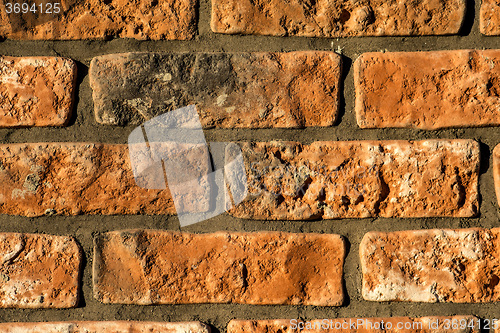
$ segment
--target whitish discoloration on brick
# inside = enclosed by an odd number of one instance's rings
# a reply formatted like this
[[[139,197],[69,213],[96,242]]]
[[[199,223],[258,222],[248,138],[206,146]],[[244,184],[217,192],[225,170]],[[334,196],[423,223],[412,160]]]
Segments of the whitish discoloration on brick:
[[[0,127],[49,126],[63,126],[69,121],[72,111],[76,78],[76,65],[72,60],[54,57],[12,57],[0,56]]]
[[[356,93],[356,112],[358,125],[363,128],[406,127],[412,127],[431,130],[438,128],[500,125],[500,50],[455,50],[453,51],[423,52],[366,53],[357,59],[354,66]]]
[[[263,304],[300,304],[330,306],[342,305],[343,300],[342,277],[345,252],[345,245],[341,236],[329,234],[295,234],[272,232],[195,234],[174,232],[133,230],[106,233],[96,237],[94,257],[94,294],[97,299],[105,303],[144,304],[226,303]]]
[[[332,126],[337,119],[339,100],[339,84],[341,73],[341,57],[333,52],[304,51],[285,53],[133,53],[107,55],[94,58],[91,63],[89,74],[93,95],[96,120],[100,123],[110,125],[138,124],[168,111],[192,104],[196,105],[203,128],[258,128],[281,127],[293,128],[309,126]]]
[[[30,143],[26,144],[0,144],[0,213],[14,215],[32,216],[51,215],[106,214],[174,214],[175,210],[169,191],[165,190],[144,189],[136,185],[131,168],[127,145],[100,144],[94,143]],[[192,196],[195,203],[191,208],[197,207],[201,210],[207,209],[209,203],[204,200],[199,200],[199,193],[193,191]],[[201,171],[205,170],[203,163],[197,163]],[[197,191],[203,191],[207,188],[202,186]]]
[[[60,14],[34,15],[30,12],[23,14],[14,14],[7,15],[5,10],[0,11],[0,36],[12,39],[57,40],[98,39],[111,37],[161,40],[162,39],[173,39],[180,40],[191,39],[196,31],[196,0],[168,0],[133,2],[122,0],[110,0],[105,2],[96,0],[86,0],[82,1],[70,0],[57,1],[60,5]]]
[[[229,212],[236,217],[252,219],[280,219],[284,220],[358,218],[378,216],[387,217],[474,216],[478,211],[479,144],[470,140],[430,140],[413,142],[401,141],[316,142],[307,146],[292,142],[248,143],[239,143],[243,152],[248,180],[249,192],[248,198]]]
[[[68,308],[77,306],[81,256],[80,250],[74,239],[70,237],[33,234],[5,233],[0,233],[0,307],[7,308]]]
[[[432,35],[454,34],[458,32],[464,19],[466,7],[466,0],[425,0],[416,2],[408,1],[395,2],[380,0],[356,1],[335,0],[311,1],[289,0],[213,0],[212,5],[212,14],[211,27],[214,32],[233,34],[245,34],[287,36],[330,37],[365,36]]]
[[[354,333],[358,332],[369,333],[439,333],[445,332],[462,333],[479,333],[478,317],[470,316],[453,316],[451,317],[423,317],[419,318],[401,317],[379,318],[346,318],[324,319],[306,321],[285,319],[271,320],[231,320],[228,325],[227,329],[228,333],[292,333],[297,332],[299,325],[304,328],[299,332],[310,333]],[[461,329],[460,327],[463,323],[476,325],[473,329],[469,328]],[[451,328],[452,324],[459,324],[456,329]],[[400,324],[402,329],[398,328]]]
[[[481,0],[480,17],[480,30],[482,34],[489,35],[500,35],[500,0]]]
[[[382,232],[370,232],[365,235],[360,246],[360,253],[363,275],[363,285],[362,294],[365,299],[373,301],[451,302],[456,303],[475,303],[500,301],[500,270],[499,265],[500,251],[497,245],[500,229],[481,229],[439,230],[430,230],[406,231],[386,233]]]
[[[209,327],[204,324],[197,322],[164,323],[146,322],[118,321],[106,322],[54,322],[32,323],[6,323],[0,324],[0,333],[110,333],[123,332],[146,333],[210,333]]]

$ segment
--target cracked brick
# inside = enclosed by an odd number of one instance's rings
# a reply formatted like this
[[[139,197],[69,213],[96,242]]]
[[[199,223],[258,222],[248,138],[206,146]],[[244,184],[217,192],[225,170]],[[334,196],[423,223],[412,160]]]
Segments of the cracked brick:
[[[443,216],[464,217],[477,215],[478,208],[479,144],[470,140],[429,140],[425,141],[374,141],[318,142],[306,145],[294,142],[273,142],[239,143],[243,153],[248,183],[249,193],[246,199],[228,212],[235,217],[250,219],[292,220],[382,217],[420,217]]]
[[[38,234],[0,233],[0,307],[5,308],[66,308],[77,307],[78,297],[79,280],[82,256],[79,246],[72,237],[44,235]]]
[[[364,299],[372,301],[390,301],[472,303],[496,302],[500,300],[500,271],[499,266],[500,250],[498,244],[500,229],[486,229],[472,228],[470,229],[441,229],[389,232],[370,232],[365,235],[360,245],[360,254],[363,278],[362,294]]]
[[[76,81],[76,65],[72,60],[54,57],[14,57],[0,56],[0,127],[56,126],[64,126],[69,122],[72,112]]]

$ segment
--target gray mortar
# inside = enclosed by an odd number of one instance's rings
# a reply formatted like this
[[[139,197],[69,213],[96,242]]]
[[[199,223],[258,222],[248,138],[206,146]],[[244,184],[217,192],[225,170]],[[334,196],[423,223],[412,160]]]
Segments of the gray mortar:
[[[385,50],[390,51],[418,51],[477,48],[500,49],[500,37],[485,37],[479,33],[479,0],[474,4],[469,1],[469,18],[460,36],[422,37],[380,37],[333,39],[283,37],[234,36],[213,34],[210,29],[210,0],[200,0],[199,33],[193,41],[140,41],[124,39],[104,41],[18,41],[6,40],[0,43],[0,54],[12,56],[63,56],[78,60],[79,81],[76,112],[68,128],[0,129],[0,143],[59,141],[79,141],[125,143],[134,126],[116,127],[99,125],[95,121],[87,71],[92,57],[105,54],[137,51],[214,52],[322,50],[343,50],[344,70],[343,106],[339,124],[329,128],[240,130],[206,130],[207,141],[260,140],[293,140],[305,143],[320,140],[405,139],[459,138],[479,140],[482,144],[482,167],[480,181],[481,204],[479,218],[412,218],[406,219],[388,218],[311,221],[250,221],[237,219],[225,214],[204,222],[184,228],[185,231],[200,233],[222,230],[247,231],[280,230],[290,232],[338,233],[348,239],[350,246],[345,266],[345,286],[349,300],[341,307],[291,306],[256,306],[228,304],[169,305],[155,306],[103,305],[92,297],[92,239],[96,233],[129,228],[144,228],[178,230],[178,221],[175,217],[157,216],[76,216],[72,217],[50,216],[31,218],[0,215],[0,231],[73,235],[81,245],[86,257],[82,279],[82,299],[78,308],[65,310],[36,310],[6,309],[0,310],[0,321],[133,320],[166,321],[180,321],[199,320],[211,325],[215,332],[225,332],[227,323],[232,319],[300,318],[304,319],[393,316],[474,315],[484,318],[500,318],[500,303],[480,304],[434,304],[399,302],[380,303],[364,301],[361,296],[361,273],[358,252],[359,243],[366,232],[374,230],[389,231],[435,228],[498,227],[499,208],[496,202],[491,163],[491,151],[500,141],[500,127],[455,129],[429,131],[402,129],[360,130],[356,124],[354,110],[354,90],[351,62],[364,52]],[[472,23],[471,15],[476,18]]]

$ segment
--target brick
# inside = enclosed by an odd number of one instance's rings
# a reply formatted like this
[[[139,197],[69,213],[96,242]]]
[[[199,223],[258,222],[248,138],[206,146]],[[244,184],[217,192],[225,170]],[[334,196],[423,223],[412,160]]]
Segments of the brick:
[[[228,212],[235,217],[250,219],[290,220],[383,217],[420,217],[443,216],[463,217],[477,215],[478,208],[479,144],[470,140],[429,140],[425,141],[361,141],[339,142],[315,142],[309,145],[304,145],[294,142],[277,142],[239,143],[243,153],[248,182],[249,194],[244,201]]]
[[[157,304],[226,303],[263,304],[296,304],[330,306],[342,305],[344,295],[342,285],[343,264],[346,251],[344,241],[341,236],[330,234],[296,234],[272,232],[247,233],[229,232],[219,232],[211,234],[196,234],[149,230],[113,231],[99,235],[95,240],[93,273],[94,279],[94,296],[103,303],[138,304],[142,305]]]
[[[228,325],[227,333],[291,333],[299,331],[306,333],[326,333],[330,332],[334,333],[373,333],[377,332],[412,333],[440,333],[444,332],[467,333],[480,333],[478,318],[471,316],[452,316],[446,317],[443,316],[439,317],[423,317],[419,318],[401,317],[379,318],[347,318],[325,319],[306,321],[294,319],[260,320],[231,320]],[[453,325],[459,325],[456,329],[451,327]],[[467,328],[466,324],[470,324],[472,328]],[[465,326],[465,329],[461,329],[461,327]]]
[[[338,113],[339,97],[339,84],[341,73],[341,57],[333,52],[304,51],[284,53],[131,53],[100,56],[93,59],[89,70],[97,122],[108,125],[139,124],[165,112],[192,104],[196,104],[203,128],[252,128],[322,126],[334,125]]]
[[[498,240],[500,229],[474,229],[449,230],[443,229],[391,232],[370,232],[365,235],[360,246],[360,253],[363,276],[362,294],[366,300],[377,301],[447,302],[460,303],[478,303],[500,301],[500,273]]]
[[[489,35],[500,35],[500,0],[482,0],[480,10],[480,30],[482,34]]]
[[[65,308],[76,307],[78,300],[79,277],[82,257],[79,247],[73,237],[44,235],[38,234],[0,233],[0,281],[0,307],[5,308]]]
[[[176,333],[180,332],[203,333],[210,333],[209,327],[204,324],[197,322],[163,323],[147,322],[122,321],[100,322],[77,322],[50,322],[28,323],[6,323],[0,324],[0,333],[112,333],[123,332],[146,333]]]
[[[73,60],[54,57],[14,57],[0,56],[0,127],[43,126],[62,126],[67,124],[71,116],[76,82],[76,66]]]
[[[427,130],[450,127],[464,127],[500,125],[500,108],[498,108],[498,99],[500,95],[500,50],[477,51],[473,50],[456,50],[452,51],[376,53],[367,53],[358,58],[354,65],[354,70],[356,93],[356,112],[358,125],[362,128],[413,127]]]
[[[500,145],[498,145],[494,148],[493,153],[493,170],[494,182],[497,199],[497,201],[500,207]]]
[[[242,0],[213,0],[211,27],[214,32],[232,34],[244,34],[286,36],[328,37],[371,36],[428,35],[456,34],[460,30],[465,14],[466,4],[464,0],[438,0],[391,2],[380,0],[358,1],[332,0],[326,1],[272,0],[264,1]]]
[[[183,40],[190,39],[196,34],[196,0],[167,0],[136,2],[132,3],[124,0],[110,0],[105,2],[94,0],[77,1],[73,0],[60,1],[61,13],[54,15],[39,14],[35,17],[33,13],[7,15],[3,7],[0,13],[0,36],[11,39],[32,40],[64,40],[99,39],[111,37],[160,40],[164,39],[175,40]],[[47,1],[41,1],[36,4],[44,3]]]
[[[121,145],[90,143],[25,143],[21,144],[0,144],[0,213],[4,214],[30,216],[53,215],[104,214],[175,214],[175,208],[168,190],[148,190],[137,186],[131,169],[127,145]],[[199,202],[200,207],[207,203]]]

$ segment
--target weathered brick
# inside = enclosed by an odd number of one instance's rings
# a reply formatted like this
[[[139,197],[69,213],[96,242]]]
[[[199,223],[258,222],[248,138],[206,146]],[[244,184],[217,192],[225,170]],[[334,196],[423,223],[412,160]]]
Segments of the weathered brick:
[[[500,0],[482,0],[481,4],[480,13],[480,30],[482,34],[489,35],[500,35]]]
[[[0,281],[0,307],[5,308],[63,308],[76,307],[78,300],[78,295],[80,267],[82,257],[79,247],[73,238],[69,237],[36,234],[0,233]]]
[[[497,199],[497,201],[500,207],[500,145],[498,145],[494,148],[493,153],[493,170],[494,182]]]
[[[334,0],[323,1],[277,0],[258,1],[248,0],[213,0],[211,27],[214,32],[233,34],[252,34],[259,35],[325,37],[421,35],[431,35],[454,34],[460,30],[465,14],[466,4],[464,0],[436,0],[391,2],[380,0],[356,1]]]
[[[94,294],[97,299],[105,303],[142,304],[227,303],[264,304],[300,304],[330,306],[342,305],[343,300],[342,277],[345,252],[345,245],[341,236],[330,234],[295,234],[272,232],[249,233],[221,232],[210,234],[196,234],[148,230],[132,230],[111,232],[100,235],[95,240],[93,273],[94,279]]]
[[[379,318],[347,318],[325,319],[306,321],[294,319],[260,320],[231,320],[228,325],[227,330],[228,333],[292,333],[298,331],[306,333],[338,333],[373,333],[377,332],[418,333],[440,333],[444,332],[467,333],[480,332],[478,318],[471,316],[451,316],[449,317],[423,317],[419,318],[401,317]],[[465,325],[470,325],[470,328]]]
[[[90,82],[92,87],[96,120],[102,124],[115,125],[138,124],[165,112],[191,104],[196,104],[203,127],[236,128],[298,127],[311,126],[332,126],[337,118],[339,99],[339,84],[341,73],[341,57],[333,52],[305,51],[304,52],[274,53],[131,53],[100,56],[93,59],[90,68]]]
[[[450,127],[460,127],[500,125],[500,110],[497,105],[500,94],[500,50],[477,51],[473,50],[456,50],[454,51],[375,53],[366,53],[359,57],[354,64],[354,71],[356,91],[356,112],[358,125],[363,128],[404,127],[412,127],[424,129],[432,129]]]
[[[107,322],[82,322],[76,321],[74,322],[50,322],[28,323],[4,323],[0,324],[0,333],[112,333],[123,332],[146,333],[178,333],[182,332],[199,333],[210,333],[209,327],[203,323],[195,322],[164,323],[154,322],[115,321]]]
[[[380,217],[415,217],[448,216],[461,217],[474,216],[478,211],[479,144],[470,140],[431,140],[427,141],[361,141],[339,142],[317,142],[307,145],[292,142],[250,143],[239,143],[243,152],[249,188],[249,197],[228,212],[236,217],[251,219],[279,219],[286,220]]]
[[[167,190],[148,190],[137,186],[131,169],[127,145],[120,145],[89,143],[30,143],[26,144],[8,144],[0,145],[0,202],[0,213],[13,215],[36,216],[57,214],[58,215],[96,214],[174,214],[175,210],[170,194]],[[199,202],[200,207],[207,203]]]
[[[458,230],[428,230],[389,232],[370,232],[365,235],[360,246],[360,253],[363,276],[362,294],[365,299],[373,301],[451,302],[458,303],[475,303],[500,301],[500,251],[498,244],[500,229],[484,229],[474,228]]]
[[[0,56],[0,127],[43,126],[63,126],[69,121],[72,111],[76,78],[76,65],[72,60],[54,57],[12,57]]]
[[[30,12],[26,14],[7,14],[3,7],[0,13],[0,36],[12,39],[60,40],[97,39],[112,37],[161,40],[159,39],[175,39],[180,40],[191,39],[196,31],[196,0],[168,0],[133,2],[122,0],[110,0],[105,2],[94,0],[77,1],[73,0],[60,1],[61,12],[55,16],[37,13],[37,17]],[[41,1],[36,4],[44,3],[48,1]]]

